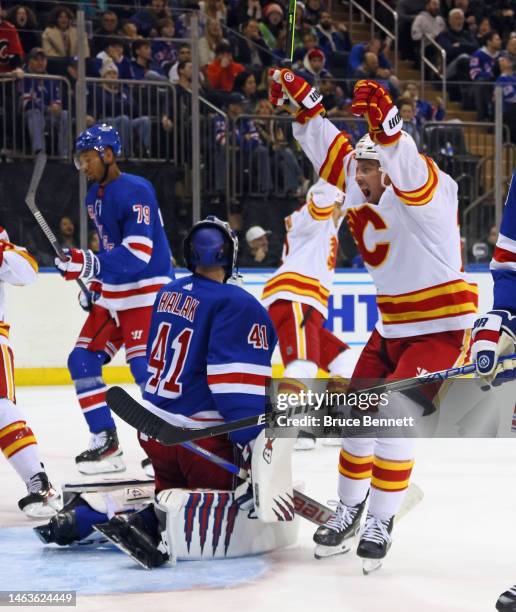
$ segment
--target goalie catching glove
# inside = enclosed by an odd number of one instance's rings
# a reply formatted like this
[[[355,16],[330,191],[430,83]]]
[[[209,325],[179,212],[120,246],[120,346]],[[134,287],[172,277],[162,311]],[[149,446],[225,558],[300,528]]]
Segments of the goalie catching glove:
[[[501,381],[516,378],[516,359],[508,359],[498,364],[499,357],[516,352],[516,315],[504,310],[493,310],[477,318],[473,327],[471,357],[476,363],[477,374],[490,383],[496,378]]]
[[[269,95],[269,99],[272,104],[277,107],[281,106],[286,103],[293,107],[297,121],[303,124],[314,117],[325,112],[322,103],[322,95],[303,78],[297,75],[289,69],[281,69],[273,68],[268,72],[272,80]]]
[[[369,135],[374,142],[384,146],[394,144],[399,140],[403,123],[397,107],[393,102],[388,92],[377,82],[370,80],[360,80],[355,85],[351,108],[351,112],[357,116],[365,116],[368,122],[369,128]]]
[[[66,280],[74,280],[81,279],[88,281],[95,277],[100,271],[100,263],[93,251],[76,249],[62,249],[67,259],[63,261],[57,256],[54,261],[57,268]]]

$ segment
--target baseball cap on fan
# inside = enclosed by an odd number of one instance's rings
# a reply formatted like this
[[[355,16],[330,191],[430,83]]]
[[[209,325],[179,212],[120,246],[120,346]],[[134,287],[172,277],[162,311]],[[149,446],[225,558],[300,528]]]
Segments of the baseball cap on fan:
[[[261,226],[253,226],[249,228],[245,235],[246,242],[249,244],[253,241],[264,236],[272,234],[272,232],[268,230],[264,230]]]

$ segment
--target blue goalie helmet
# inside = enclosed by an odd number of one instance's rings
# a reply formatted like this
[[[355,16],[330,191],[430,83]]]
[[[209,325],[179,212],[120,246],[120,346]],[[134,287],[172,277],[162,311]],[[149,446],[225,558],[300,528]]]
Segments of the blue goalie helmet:
[[[238,238],[227,222],[222,221],[215,216],[210,215],[193,226],[185,238],[183,248],[184,258],[188,269],[194,273],[196,266],[222,266],[226,272],[225,281],[236,274],[236,263],[238,251]]]
[[[119,157],[122,150],[120,137],[116,129],[109,125],[105,124],[97,124],[85,130],[76,138],[75,145],[75,154],[74,159],[76,167],[80,169],[79,157],[82,152],[93,150],[97,151],[102,159],[104,159],[104,152],[107,147],[111,148],[115,157]]]

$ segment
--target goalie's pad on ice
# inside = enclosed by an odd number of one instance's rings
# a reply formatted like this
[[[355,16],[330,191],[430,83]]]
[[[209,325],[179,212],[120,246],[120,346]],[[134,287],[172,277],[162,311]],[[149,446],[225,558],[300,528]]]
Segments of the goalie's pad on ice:
[[[291,461],[293,448],[296,442],[295,438],[267,438],[263,429],[256,439],[253,449],[251,464],[254,504],[257,516],[263,522],[272,523],[286,521],[292,521],[294,517],[294,502]]]

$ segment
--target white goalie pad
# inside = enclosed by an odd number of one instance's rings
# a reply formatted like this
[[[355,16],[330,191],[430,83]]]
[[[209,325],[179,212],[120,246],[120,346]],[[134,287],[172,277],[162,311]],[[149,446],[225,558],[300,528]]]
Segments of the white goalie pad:
[[[267,438],[264,429],[257,437],[253,448],[251,464],[254,504],[258,518],[262,521],[268,523],[274,523],[294,520],[294,504],[291,460],[293,448],[296,442],[296,438]]]
[[[201,560],[240,557],[267,552],[294,544],[297,539],[299,520],[277,523],[265,523],[250,512],[242,510],[235,500],[233,491],[171,489],[159,492],[155,504],[156,514],[164,513],[166,525],[161,534],[172,563],[178,560]]]

